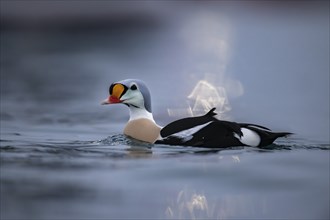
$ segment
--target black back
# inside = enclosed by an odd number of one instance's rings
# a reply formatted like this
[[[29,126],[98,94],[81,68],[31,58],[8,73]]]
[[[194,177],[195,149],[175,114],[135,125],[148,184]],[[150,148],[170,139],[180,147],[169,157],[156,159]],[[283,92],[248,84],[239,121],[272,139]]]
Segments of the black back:
[[[292,134],[287,132],[273,132],[269,129],[260,125],[244,123],[238,123],[219,120],[214,117],[217,113],[214,113],[215,107],[206,114],[202,116],[185,118],[173,122],[163,128],[160,133],[163,139],[155,142],[161,144],[189,146],[213,148],[223,148],[237,146],[245,146],[245,144],[241,143],[237,136],[242,137],[243,134],[240,128],[246,128],[255,132],[260,136],[261,141],[258,147],[263,147],[273,143],[276,138],[286,136]],[[177,135],[177,133],[186,130],[193,128],[200,125],[206,125],[191,135],[183,136]]]
[[[239,124],[234,122],[222,121],[217,119],[213,116],[217,114],[214,113],[215,107],[206,114],[202,116],[198,117],[191,117],[182,119],[175,121],[164,127],[161,131],[161,136],[165,139],[155,142],[162,144],[179,145],[190,146],[203,147],[220,148],[234,146],[242,146],[238,139],[234,137],[234,133],[240,136],[242,135]],[[191,137],[187,139],[184,137],[179,137],[174,134],[201,125],[208,123],[209,121],[209,124],[199,130],[195,133]]]
[[[212,108],[209,112],[202,116],[196,117],[191,117],[178,120],[175,121],[169,124],[162,129],[160,133],[162,137],[166,137],[173,134],[177,133],[181,131],[189,129],[196,126],[204,124],[208,122],[218,120],[212,116],[214,116],[217,114],[214,112],[215,108]]]

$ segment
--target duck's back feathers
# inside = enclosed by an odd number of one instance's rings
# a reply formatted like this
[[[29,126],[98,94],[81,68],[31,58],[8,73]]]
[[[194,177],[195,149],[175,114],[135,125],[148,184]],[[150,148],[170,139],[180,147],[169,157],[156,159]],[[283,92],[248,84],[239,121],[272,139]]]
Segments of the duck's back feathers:
[[[247,146],[262,147],[271,144],[276,138],[286,136],[292,133],[283,132],[276,133],[265,127],[256,124],[238,123],[219,120],[212,116],[217,115],[214,112],[215,108],[213,108],[205,115],[198,117],[191,117],[178,120],[171,123],[163,128],[160,132],[162,139],[155,142],[161,144],[178,145],[213,148],[223,148],[235,146]]]
[[[162,129],[160,133],[162,137],[167,137],[173,134],[186,130],[193,128],[197,126],[205,124],[209,122],[217,120],[217,119],[212,116],[215,116],[217,114],[214,112],[215,108],[212,108],[209,112],[202,116],[196,117],[191,117],[178,120],[175,121],[169,124]]]
[[[219,120],[214,117],[217,114],[214,112],[215,108],[212,108],[209,112],[202,116],[196,117],[191,117],[178,120],[171,123],[164,127],[160,132],[162,139],[157,141],[156,143],[164,144],[177,145],[191,146],[206,147],[220,147],[238,146],[243,144],[239,140],[232,135],[235,134],[240,137],[243,135],[240,125],[234,122],[224,121]]]
[[[237,123],[228,122],[226,121],[221,121],[216,119],[205,123],[201,125],[196,125],[195,127],[172,134],[168,136],[161,136],[164,138],[161,140],[159,140],[155,143],[174,145],[179,145],[200,147],[221,148],[233,146],[239,146],[243,144],[236,139],[233,135],[234,133],[238,135],[242,135],[240,128]],[[173,122],[171,126],[176,125]],[[188,119],[193,120],[193,117]]]

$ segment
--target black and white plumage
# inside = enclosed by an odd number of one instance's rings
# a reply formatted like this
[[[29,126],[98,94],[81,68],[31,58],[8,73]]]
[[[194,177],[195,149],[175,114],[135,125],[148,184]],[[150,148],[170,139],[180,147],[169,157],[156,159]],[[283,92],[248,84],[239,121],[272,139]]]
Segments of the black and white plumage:
[[[109,98],[103,101],[102,104],[109,104],[122,103],[127,105],[130,110],[130,118],[124,130],[124,134],[133,138],[150,143],[175,145],[191,146],[213,148],[223,148],[237,146],[242,146],[263,147],[272,144],[277,138],[286,136],[292,133],[287,132],[274,132],[267,128],[259,125],[233,122],[215,119],[215,108],[211,109],[208,113],[202,116],[185,118],[173,122],[162,128],[154,121],[151,108],[151,99],[149,90],[143,81],[134,79],[129,79],[114,83],[109,87]]]
[[[196,146],[201,147],[206,146],[212,148],[220,148],[236,146],[245,146],[262,147],[273,143],[273,141],[279,137],[281,137],[291,134],[287,132],[273,132],[269,129],[259,125],[233,122],[219,120],[214,117],[217,113],[214,113],[215,107],[203,116],[186,118],[175,121],[164,127],[160,132],[163,139],[157,141],[156,143],[181,145],[190,146]]]

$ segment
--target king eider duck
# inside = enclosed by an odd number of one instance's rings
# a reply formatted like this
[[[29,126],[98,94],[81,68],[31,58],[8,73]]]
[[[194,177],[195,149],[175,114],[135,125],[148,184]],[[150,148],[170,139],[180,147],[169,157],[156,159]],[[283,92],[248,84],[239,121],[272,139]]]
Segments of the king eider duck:
[[[128,106],[130,111],[130,118],[124,129],[124,134],[132,138],[149,143],[156,144],[179,145],[212,148],[223,148],[237,146],[263,147],[272,144],[277,138],[286,136],[292,134],[288,132],[273,132],[269,129],[259,125],[218,120],[215,116],[215,108],[211,109],[208,113],[202,116],[185,118],[173,122],[164,127],[159,126],[155,121],[152,114],[151,101],[151,96],[149,90],[143,81],[136,79],[128,79],[110,84],[109,93],[111,95],[100,104],[113,104],[122,103]]]

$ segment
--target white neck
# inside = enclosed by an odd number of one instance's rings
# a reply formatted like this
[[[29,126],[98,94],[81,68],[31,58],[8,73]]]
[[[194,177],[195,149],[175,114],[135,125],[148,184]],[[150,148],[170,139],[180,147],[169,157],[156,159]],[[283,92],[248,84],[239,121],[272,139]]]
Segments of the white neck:
[[[145,108],[141,108],[129,107],[130,113],[130,117],[129,121],[130,121],[143,118],[148,119],[154,122],[155,124],[155,121],[154,121],[152,113],[148,112]]]

